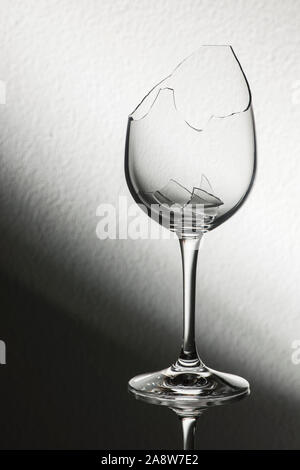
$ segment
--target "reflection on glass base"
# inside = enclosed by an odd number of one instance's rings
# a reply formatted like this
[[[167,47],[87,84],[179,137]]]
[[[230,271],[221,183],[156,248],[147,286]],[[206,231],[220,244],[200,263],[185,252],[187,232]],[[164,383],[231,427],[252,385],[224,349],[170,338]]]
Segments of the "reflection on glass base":
[[[194,412],[202,410],[212,406],[233,402],[246,396],[250,393],[249,383],[243,378],[230,374],[215,371],[204,366],[193,368],[182,368],[173,365],[169,368],[157,372],[139,375],[133,378],[129,382],[129,391],[138,399],[154,404],[166,406],[179,411],[181,410],[185,412],[189,409]]]

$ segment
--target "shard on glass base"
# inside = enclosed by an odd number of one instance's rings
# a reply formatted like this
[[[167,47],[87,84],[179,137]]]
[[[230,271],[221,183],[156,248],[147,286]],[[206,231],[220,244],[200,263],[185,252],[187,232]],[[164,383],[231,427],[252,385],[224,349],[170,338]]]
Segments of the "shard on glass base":
[[[178,234],[185,233],[190,230],[199,231],[206,231],[217,215],[219,208],[224,203],[221,199],[213,194],[213,190],[206,175],[202,175],[199,187],[194,187],[190,190],[174,179],[170,179],[168,183],[160,189],[155,191],[145,193],[143,196],[147,201],[151,210],[156,210],[160,212],[162,216],[162,222],[165,227],[177,232]]]

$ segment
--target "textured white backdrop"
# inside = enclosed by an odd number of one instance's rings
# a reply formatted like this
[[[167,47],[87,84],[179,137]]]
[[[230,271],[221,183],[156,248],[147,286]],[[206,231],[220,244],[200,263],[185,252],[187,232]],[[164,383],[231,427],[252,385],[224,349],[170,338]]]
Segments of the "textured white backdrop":
[[[102,202],[116,203],[119,195],[128,194],[123,176],[123,157],[127,116],[147,90],[201,44],[232,44],[242,64],[251,86],[257,127],[258,155],[258,171],[254,188],[246,204],[233,218],[205,237],[198,268],[197,326],[200,353],[205,351],[205,361],[210,364],[210,354],[218,360],[218,366],[244,375],[258,387],[276,391],[281,400],[299,401],[300,367],[291,363],[292,341],[300,338],[300,216],[299,212],[300,146],[299,135],[300,99],[296,92],[300,78],[300,3],[296,0],[159,1],[55,0],[0,0],[0,80],[6,81],[7,103],[0,106],[0,135],[2,219],[2,268],[36,291],[52,299],[73,315],[134,352],[145,346],[144,357],[151,357],[153,343],[161,366],[169,337],[179,338],[181,322],[181,277],[179,248],[176,241],[98,241],[95,232],[97,223],[96,208]],[[132,315],[110,315],[110,306],[116,297]]]

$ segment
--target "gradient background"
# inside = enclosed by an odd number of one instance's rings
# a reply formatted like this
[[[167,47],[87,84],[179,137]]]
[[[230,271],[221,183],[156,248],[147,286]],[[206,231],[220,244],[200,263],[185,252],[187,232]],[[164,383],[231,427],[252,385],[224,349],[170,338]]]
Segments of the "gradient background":
[[[1,228],[0,337],[7,343],[7,365],[0,367],[0,448],[122,448],[181,448],[180,426],[171,410],[139,403],[127,395],[127,380],[137,373],[158,369],[171,363],[178,355],[181,333],[181,273],[179,245],[175,240],[98,240],[96,209],[100,203],[117,203],[119,195],[129,195],[123,175],[123,157],[127,115],[154,84],[201,44],[232,44],[251,85],[257,130],[259,164],[255,186],[245,206],[232,218],[205,238],[198,265],[197,332],[200,355],[211,367],[243,375],[251,382],[252,396],[238,404],[210,409],[199,421],[197,437],[198,448],[298,448],[300,440],[300,367],[291,362],[292,342],[300,338],[300,242],[299,187],[300,165],[299,119],[300,115],[300,2],[296,0],[165,1],[121,0],[0,0],[0,79],[7,83],[7,104],[0,106],[0,179]]]

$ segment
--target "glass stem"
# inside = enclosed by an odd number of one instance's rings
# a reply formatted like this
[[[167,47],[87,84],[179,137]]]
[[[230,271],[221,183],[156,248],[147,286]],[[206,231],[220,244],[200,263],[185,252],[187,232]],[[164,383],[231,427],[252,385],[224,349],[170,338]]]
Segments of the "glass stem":
[[[194,441],[196,425],[197,420],[198,416],[192,417],[180,417],[182,427],[183,439],[183,449],[186,450],[194,450]]]
[[[196,237],[182,238],[179,239],[181,249],[183,273],[183,341],[180,355],[176,366],[187,367],[198,367],[202,365],[201,361],[198,354],[195,341],[195,309],[196,287],[196,273],[198,253],[200,242],[202,235]]]

